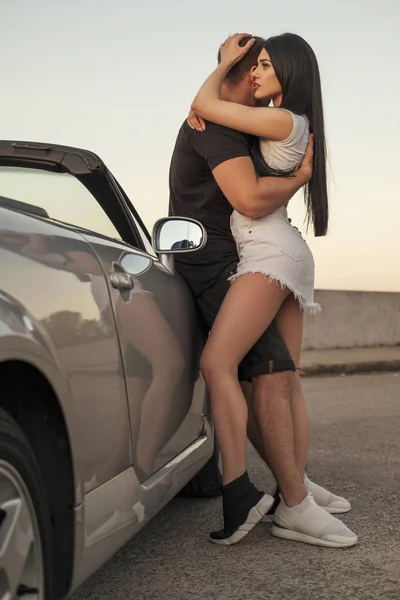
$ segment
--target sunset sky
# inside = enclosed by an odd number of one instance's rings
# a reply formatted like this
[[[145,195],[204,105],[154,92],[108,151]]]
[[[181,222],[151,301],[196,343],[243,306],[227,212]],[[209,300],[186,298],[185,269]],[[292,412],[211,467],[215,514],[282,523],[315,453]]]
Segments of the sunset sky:
[[[53,0],[0,0],[0,44],[2,59],[1,138],[54,142],[89,148],[100,155],[116,176],[150,228],[155,220],[167,213],[169,163],[176,135],[199,86],[215,65],[218,46],[231,32],[246,31],[266,37],[287,31],[303,35],[314,49],[320,64],[326,116],[326,129],[329,153],[331,219],[328,237],[315,240],[310,233],[307,238],[314,253],[316,265],[316,284],[317,288],[400,291],[400,194],[398,181],[400,132],[399,35],[400,3],[346,0],[286,0],[280,3],[204,0],[200,3],[185,0],[142,2],[135,0],[71,0],[66,3]],[[302,197],[291,200],[288,212],[304,235]]]

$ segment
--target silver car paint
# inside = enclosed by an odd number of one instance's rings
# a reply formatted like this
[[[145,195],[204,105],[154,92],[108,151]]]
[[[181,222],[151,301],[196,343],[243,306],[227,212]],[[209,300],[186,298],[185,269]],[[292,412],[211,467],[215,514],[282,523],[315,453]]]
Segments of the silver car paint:
[[[73,249],[85,247],[94,264],[100,269],[96,258],[90,248],[80,235],[71,230],[14,212],[0,209],[1,288],[22,306],[28,307],[37,332],[47,341],[47,353],[53,364],[59,380],[68,391],[67,395],[58,395],[73,440],[79,440],[80,456],[78,474],[74,468],[77,488],[85,491],[107,481],[131,465],[130,452],[130,441],[124,379],[122,369],[118,340],[115,330],[111,329],[107,336],[103,333],[105,325],[93,297],[89,282],[79,280],[76,274],[41,262],[41,258],[27,249],[23,255],[18,245],[9,240],[18,236],[25,237],[27,241],[34,236],[40,236],[41,242],[50,242],[53,255],[64,250],[66,245]],[[94,414],[96,435],[92,436]],[[104,291],[108,293],[105,281],[101,279]],[[1,344],[2,350],[5,344],[4,339]],[[19,357],[15,347],[15,358]]]
[[[141,486],[133,468],[132,441],[128,405],[119,339],[115,328],[114,313],[110,299],[117,292],[107,287],[106,264],[102,257],[104,240],[90,235],[90,244],[72,228],[0,208],[0,237],[1,293],[5,299],[0,320],[0,360],[17,359],[30,363],[44,374],[54,389],[64,413],[72,449],[76,491],[76,541],[74,587],[93,572],[157,512],[204,464],[212,452],[213,442],[208,417],[204,417],[205,389],[202,377],[197,380],[194,398],[190,405],[190,425],[180,444],[172,446],[162,460],[163,466]],[[92,283],[61,267],[47,264],[37,256],[10,243],[10,233],[26,236],[36,235],[51,239],[53,251],[57,254],[59,241],[61,250],[83,248],[96,272],[98,285],[107,305],[102,312],[92,292]],[[187,315],[190,332],[195,330],[195,314]],[[96,254],[102,258],[104,272],[100,268]],[[182,332],[188,341],[192,333]],[[17,307],[20,318],[16,319],[14,314]],[[186,394],[182,399],[187,403],[189,398]],[[84,307],[80,312],[76,305]]]
[[[213,449],[213,431],[210,416],[204,419],[204,427],[202,435],[143,484],[140,484],[133,468],[131,468],[85,496],[84,505],[76,509],[76,543],[74,577],[72,589],[76,588],[128,541],[166,504],[173,498],[186,482],[192,478],[203,466]]]

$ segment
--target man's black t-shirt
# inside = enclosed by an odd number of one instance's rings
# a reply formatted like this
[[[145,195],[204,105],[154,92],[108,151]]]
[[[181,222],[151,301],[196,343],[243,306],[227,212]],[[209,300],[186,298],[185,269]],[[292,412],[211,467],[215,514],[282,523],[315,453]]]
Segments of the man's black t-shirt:
[[[175,256],[176,269],[184,278],[196,297],[212,286],[223,269],[238,259],[236,247],[230,228],[230,217],[233,209],[217,184],[212,174],[212,170],[225,161],[238,157],[249,156],[250,137],[245,134],[208,122],[204,132],[197,132],[191,129],[185,121],[179,132],[171,161],[169,182],[170,190],[169,215],[194,218],[202,223],[207,232],[207,244],[202,250]]]

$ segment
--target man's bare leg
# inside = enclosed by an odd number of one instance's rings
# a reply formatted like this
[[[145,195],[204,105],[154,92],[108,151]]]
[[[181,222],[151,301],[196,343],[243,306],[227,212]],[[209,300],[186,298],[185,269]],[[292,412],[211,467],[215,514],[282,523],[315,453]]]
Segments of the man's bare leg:
[[[281,499],[273,515],[272,535],[281,538],[320,546],[341,548],[352,546],[357,543],[357,536],[339,520],[335,518],[316,503],[311,494],[306,494],[296,502],[296,494],[299,487],[305,489],[303,479],[297,467],[294,454],[293,430],[287,427],[288,422],[292,425],[289,395],[289,380],[287,372],[265,375],[253,378],[254,393],[252,402],[255,420],[260,432],[263,448],[280,489]]]
[[[272,472],[268,457],[264,449],[260,431],[255,419],[253,411],[253,384],[250,382],[242,382],[241,385],[244,396],[248,405],[248,417],[247,432],[248,438],[259,455],[271,472]],[[274,513],[280,501],[279,494],[279,489],[276,484],[272,493],[274,498],[274,502],[267,514],[263,520],[271,521]]]
[[[259,430],[264,454],[268,459],[269,465],[276,479],[286,505],[291,506],[298,505],[307,493],[297,467],[295,458],[293,428],[290,401],[290,395],[289,372],[260,375],[253,379],[253,394],[252,405],[254,417]]]
[[[298,373],[288,373],[290,381],[290,401],[294,434],[294,447],[296,463],[300,476],[303,477],[305,469],[308,451],[309,429],[309,415],[301,391],[301,401],[298,401],[298,396],[293,399],[294,391],[291,384],[298,378]],[[248,438],[262,459],[272,472],[268,457],[265,453],[259,428],[254,417],[253,406],[253,384],[249,382],[242,382],[241,386],[248,405],[248,419],[247,432]],[[266,380],[266,387],[268,387],[268,380]],[[298,385],[301,385],[299,380]]]
[[[268,458],[264,450],[261,437],[260,432],[255,420],[253,412],[253,404],[252,400],[253,394],[253,384],[247,381],[241,383],[242,390],[246,400],[248,407],[248,413],[247,434],[248,438],[255,449],[267,466],[271,472],[272,470],[269,463]]]

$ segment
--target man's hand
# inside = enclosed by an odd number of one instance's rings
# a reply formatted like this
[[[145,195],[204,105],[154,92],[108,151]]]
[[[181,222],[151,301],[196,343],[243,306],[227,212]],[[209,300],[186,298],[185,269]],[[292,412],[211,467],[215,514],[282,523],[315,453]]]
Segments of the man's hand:
[[[300,177],[303,181],[303,185],[307,184],[311,179],[313,172],[313,134],[310,134],[309,137],[305,155],[304,156],[298,169],[295,173],[296,177]]]

